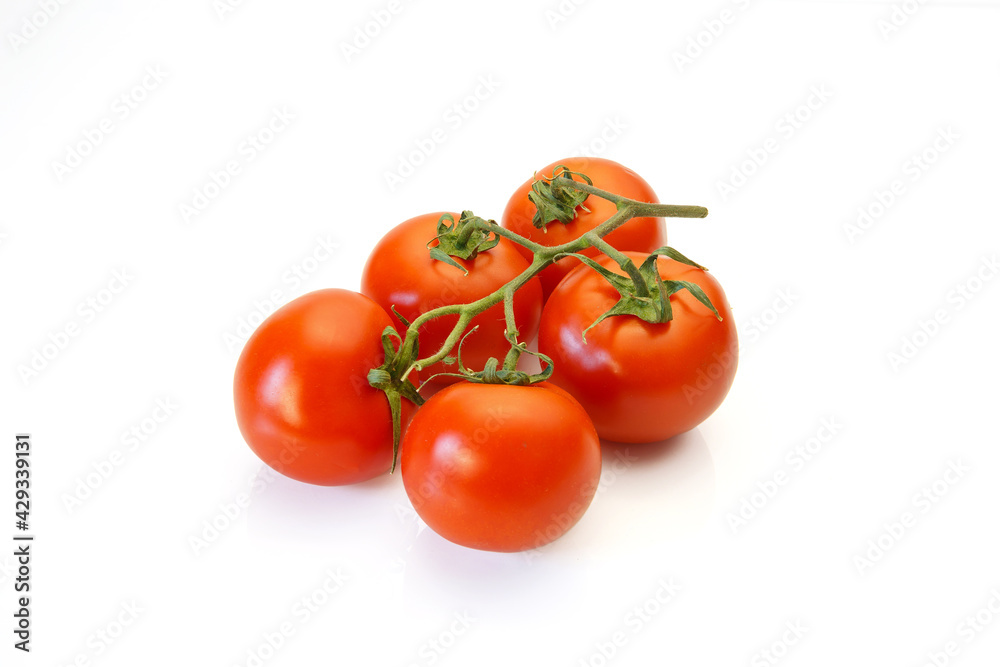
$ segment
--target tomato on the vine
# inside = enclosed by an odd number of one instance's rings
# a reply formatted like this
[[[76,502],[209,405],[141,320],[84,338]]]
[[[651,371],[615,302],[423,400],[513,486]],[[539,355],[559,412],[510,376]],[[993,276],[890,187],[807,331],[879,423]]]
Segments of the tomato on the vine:
[[[510,199],[503,214],[501,224],[512,231],[544,246],[554,246],[569,242],[601,224],[616,212],[615,203],[591,194],[576,211],[576,218],[567,224],[557,221],[551,222],[543,230],[534,226],[535,204],[529,200],[533,179],[529,179],[516,190]],[[650,203],[659,203],[654,190],[642,177],[621,164],[602,158],[572,157],[553,163],[537,172],[537,178],[552,177],[554,169],[561,165],[573,172],[583,173],[592,180],[594,186],[628,198]],[[661,218],[639,217],[631,220],[606,236],[605,240],[618,249],[651,252],[667,243],[665,220]],[[572,259],[562,259],[540,273],[544,299],[548,298],[557,285],[578,263]],[[595,248],[587,248],[581,254],[596,258],[600,254]],[[518,246],[524,255],[530,259],[530,252]]]
[[[387,395],[367,384],[368,371],[384,362],[381,334],[392,323],[387,313],[369,298],[355,292],[339,289],[323,289],[300,296],[272,313],[249,338],[237,363],[234,380],[234,399],[237,422],[247,444],[268,466],[293,479],[319,485],[340,485],[365,481],[388,471],[392,460],[392,426]],[[404,424],[413,406],[403,401]]]
[[[525,386],[462,383],[450,386],[429,399],[415,415],[404,436],[399,455],[404,487],[418,515],[438,534],[455,543],[476,549],[504,552],[521,551],[539,547],[556,539],[576,524],[594,497],[601,473],[600,441],[584,409],[567,393],[547,383]]]
[[[662,324],[649,323],[629,315],[609,317],[586,333],[586,343],[582,337],[583,331],[617,303],[620,295],[596,270],[580,265],[552,293],[543,312],[538,344],[540,352],[553,358],[554,370],[552,381],[567,390],[583,405],[603,439],[632,443],[660,441],[694,428],[715,411],[730,389],[737,368],[738,354],[737,332],[726,296],[717,280],[705,271],[662,256],[656,261],[659,274],[665,280],[689,281],[700,286],[722,317],[722,322],[687,290],[682,290],[669,297],[674,319]],[[615,261],[605,257],[598,262],[616,273],[625,274]],[[647,255],[635,252],[625,252],[639,266]]]
[[[362,276],[361,291],[390,313],[392,307],[409,322],[426,312],[442,306],[473,302],[496,291],[528,268],[529,263],[517,250],[518,246],[504,239],[495,246],[469,259],[452,258],[468,272],[430,257],[428,245],[438,234],[438,224],[443,212],[416,216],[396,226],[381,239],[369,257]],[[480,370],[491,356],[503,360],[511,346],[504,335],[505,328],[504,305],[500,302],[471,320],[467,330],[478,329],[468,335],[461,348],[463,364]],[[515,321],[522,341],[530,341],[536,334],[541,311],[541,287],[536,277],[516,292],[513,300]],[[429,356],[442,347],[458,319],[458,314],[435,318],[425,324],[418,333],[421,356]],[[443,361],[424,370],[425,378],[440,372],[457,372],[457,364],[446,365]],[[449,383],[451,378],[437,378],[440,383]],[[455,222],[461,217],[451,213]],[[457,347],[450,353],[456,357]]]

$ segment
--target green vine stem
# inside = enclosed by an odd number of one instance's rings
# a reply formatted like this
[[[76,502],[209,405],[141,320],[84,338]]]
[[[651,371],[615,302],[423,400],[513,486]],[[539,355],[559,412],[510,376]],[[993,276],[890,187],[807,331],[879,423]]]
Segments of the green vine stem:
[[[513,372],[520,357],[526,350],[526,344],[518,342],[513,310],[513,294],[547,267],[565,256],[576,254],[592,246],[616,261],[628,275],[634,287],[636,297],[649,299],[650,293],[649,284],[638,268],[628,257],[605,241],[604,237],[633,218],[642,217],[705,218],[709,212],[705,207],[661,204],[637,201],[558,174],[552,179],[559,178],[559,186],[577,189],[610,201],[616,205],[616,212],[599,226],[566,243],[554,246],[545,246],[532,241],[493,222],[473,217],[461,233],[460,241],[468,241],[473,231],[478,230],[489,236],[502,237],[533,252],[533,259],[525,270],[498,290],[473,302],[443,306],[424,313],[409,323],[405,336],[392,356],[389,352],[392,347],[387,347],[385,364],[368,375],[373,385],[385,391],[392,404],[404,397],[418,405],[424,402],[409,379],[412,372],[425,369],[447,358],[459,343],[473,317],[504,301],[505,320],[511,349],[504,360],[503,371]],[[434,318],[458,314],[458,319],[441,348],[429,356],[417,358],[419,329]],[[393,470],[398,449],[398,430],[395,430]],[[393,415],[397,420],[398,406]]]
[[[503,368],[510,371],[515,370],[519,359],[525,348],[519,343],[518,338],[519,332],[517,328],[514,314],[513,305],[514,290],[505,287],[503,296],[505,316],[506,333],[511,343],[511,348],[504,361]]]
[[[427,357],[410,361],[400,379],[405,382],[412,371],[426,368],[443,360],[456,346],[469,323],[474,317],[504,300],[505,293],[514,293],[544,269],[566,254],[579,252],[589,247],[595,247],[619,262],[636,284],[636,289],[640,296],[648,296],[648,290],[634,263],[619,251],[605,242],[602,238],[634,217],[669,217],[704,218],[709,213],[705,207],[670,205],[636,201],[595,187],[585,183],[562,178],[565,187],[573,187],[616,203],[617,211],[603,223],[572,241],[556,246],[543,246],[490,221],[479,219],[473,223],[481,230],[503,237],[532,251],[535,256],[529,267],[507,284],[493,293],[470,303],[444,306],[424,313],[411,322],[397,356],[403,359],[413,359],[419,329],[429,321],[442,316],[459,314],[459,318],[440,350]],[[508,329],[512,325],[508,318]]]

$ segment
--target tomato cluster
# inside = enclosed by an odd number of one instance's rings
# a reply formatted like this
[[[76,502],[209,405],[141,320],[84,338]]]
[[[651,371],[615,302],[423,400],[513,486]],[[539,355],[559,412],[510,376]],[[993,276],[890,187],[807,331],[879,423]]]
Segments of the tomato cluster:
[[[630,443],[657,442],[696,427],[720,405],[733,381],[737,360],[736,331],[724,292],[714,277],[679,254],[650,260],[643,266],[673,316],[665,321],[648,321],[629,315],[606,317],[624,295],[607,274],[627,275],[620,263],[642,265],[650,254],[662,254],[667,234],[663,218],[634,217],[604,237],[616,251],[581,246],[582,259],[559,255],[545,266],[519,239],[554,248],[598,227],[616,212],[616,204],[591,193],[571,202],[568,219],[539,224],[532,179],[515,191],[504,212],[501,226],[517,235],[489,233],[497,225],[483,222],[485,234],[457,213],[430,213],[400,223],[376,245],[363,271],[361,293],[327,288],[301,296],[277,310],[249,337],[235,369],[234,398],[238,427],[249,446],[267,465],[296,480],[321,485],[353,484],[384,474],[394,467],[400,430],[398,460],[405,490],[419,516],[442,537],[467,547],[496,551],[522,551],[552,542],[576,524],[593,499],[601,473],[600,439]],[[640,202],[657,203],[656,194],[640,176],[611,160],[572,158],[548,166],[541,173],[555,175],[557,168],[582,174],[592,186]],[[513,361],[537,335],[537,352],[548,372],[532,377],[502,362],[515,345]],[[461,344],[447,351],[459,334],[460,304],[482,303],[467,320]],[[419,376],[439,390],[426,400],[415,392]],[[416,359],[442,350],[437,360],[422,368]],[[441,316],[420,317],[443,306]],[[507,291],[506,302],[490,296]]]

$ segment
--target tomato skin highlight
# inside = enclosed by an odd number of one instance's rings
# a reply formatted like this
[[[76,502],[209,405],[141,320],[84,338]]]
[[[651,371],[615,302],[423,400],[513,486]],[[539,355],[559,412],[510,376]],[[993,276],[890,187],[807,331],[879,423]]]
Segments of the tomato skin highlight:
[[[392,324],[388,314],[374,302],[359,293],[340,289],[323,289],[300,296],[272,313],[251,336],[238,359],[234,379],[234,401],[237,421],[244,439],[257,456],[276,471],[302,482],[330,486],[363,482],[389,471],[392,455],[392,427],[389,405],[384,393],[368,385],[367,373],[383,363],[382,331]],[[404,423],[412,407],[403,400]]]
[[[640,443],[664,440],[694,428],[712,414],[722,402],[732,385],[738,362],[738,339],[731,309],[719,282],[709,273],[660,256],[658,266],[661,278],[694,282],[701,286],[723,318],[721,322],[685,289],[670,297],[674,320],[663,324],[651,324],[631,316],[609,317],[588,332],[585,344],[580,334],[618,301],[619,293],[591,268],[580,265],[557,287],[544,308],[539,337],[539,350],[554,360],[553,382],[570,392],[586,410],[602,438],[625,443]],[[625,274],[612,259],[605,258],[599,263],[617,273]],[[626,252],[638,266],[646,258],[642,253]]]
[[[578,208],[576,219],[567,225],[555,220],[542,230],[531,224],[537,208],[527,197],[531,190],[532,178],[516,190],[508,202],[501,221],[502,226],[539,244],[553,246],[569,242],[601,224],[617,211],[615,204],[593,194],[583,203],[589,211]],[[572,157],[555,162],[536,172],[537,176],[551,177],[556,166],[562,165],[575,172],[583,173],[591,178],[595,187],[639,201],[654,203],[660,203],[651,186],[639,175],[619,163],[601,158]],[[666,224],[663,218],[633,218],[604,238],[618,250],[629,250],[649,253],[667,244]],[[558,283],[579,264],[574,259],[562,259],[540,273],[543,292],[543,300],[547,300]],[[590,257],[604,257],[595,248],[587,248],[580,253]],[[530,259],[531,253],[517,245],[526,258]]]
[[[531,387],[461,383],[443,389],[424,404],[409,426],[400,448],[400,463],[405,489],[418,515],[439,535],[457,544],[476,549],[501,552],[514,552],[537,548],[558,538],[575,525],[592,501],[601,475],[600,441],[586,413],[569,394],[545,382]]]
[[[437,236],[437,224],[443,213],[430,213],[407,220],[389,231],[380,241],[370,255],[363,272],[361,291],[389,312],[393,307],[410,322],[426,312],[445,305],[468,303],[493,293],[528,268],[529,263],[517,250],[518,246],[504,239],[495,247],[479,254],[472,260],[454,260],[469,270],[467,275],[457,268],[431,258],[426,244]],[[491,356],[502,361],[511,347],[504,337],[505,325],[503,302],[474,317],[465,331],[480,327],[466,338],[462,350],[462,364],[480,371]],[[529,341],[536,335],[541,312],[541,288],[538,278],[533,278],[514,294],[514,315],[522,341]],[[440,317],[430,321],[419,331],[420,356],[430,356],[442,346],[458,319],[457,315]],[[457,363],[447,366],[442,361],[422,371],[425,378],[441,372],[458,372]],[[439,378],[434,381],[442,385],[454,382],[452,378]],[[457,357],[457,346],[450,354]],[[456,221],[461,216],[451,213]]]

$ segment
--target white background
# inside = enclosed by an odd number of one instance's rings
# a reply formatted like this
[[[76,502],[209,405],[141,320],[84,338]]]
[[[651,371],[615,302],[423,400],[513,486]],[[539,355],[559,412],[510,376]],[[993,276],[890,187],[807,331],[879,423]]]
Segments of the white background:
[[[897,31],[884,28],[894,5],[870,2],[567,2],[559,3],[407,1],[357,54],[343,50],[388,3],[246,2],[227,12],[218,3],[105,0],[66,3],[47,20],[36,2],[7,0],[0,18],[0,309],[3,318],[0,430],[5,446],[0,538],[13,534],[13,435],[24,430],[34,435],[33,653],[13,650],[13,547],[0,549],[2,664],[253,665],[252,651],[268,665],[724,665],[770,665],[765,649],[786,665],[900,664],[994,665],[1000,652],[997,389],[1000,282],[989,263],[1000,248],[996,211],[1000,56],[995,2],[914,2]],[[670,243],[710,267],[726,289],[741,331],[740,370],[726,403],[701,427],[668,443],[629,447],[625,470],[609,470],[620,448],[606,447],[604,484],[587,516],[564,539],[526,556],[479,553],[448,544],[412,518],[398,475],[347,488],[315,488],[270,476],[241,440],[232,411],[231,377],[246,324],[276,291],[281,301],[328,285],[356,289],[368,250],[390,226],[424,211],[468,208],[498,218],[512,190],[546,163],[584,151],[618,160],[645,176],[665,203],[708,205],[709,219],[670,221]],[[231,159],[241,170],[196,216],[181,213]],[[438,127],[446,138],[392,189],[386,180]],[[295,116],[251,161],[244,142],[267,126],[276,110]],[[74,169],[58,168],[104,121],[110,129]],[[901,193],[862,229],[858,208],[875,210],[896,180]],[[819,451],[801,466],[794,451],[822,434]],[[178,406],[161,424],[150,421],[159,399]],[[275,653],[264,642],[284,625],[293,632]],[[92,475],[117,449],[121,457],[106,480]],[[100,482],[86,499],[66,505],[87,478]],[[133,449],[122,438],[133,427],[149,432]],[[128,277],[119,293],[104,292],[118,270]],[[666,603],[661,581],[680,588]],[[303,614],[302,597],[324,602]]]

